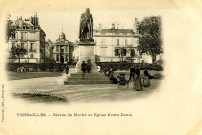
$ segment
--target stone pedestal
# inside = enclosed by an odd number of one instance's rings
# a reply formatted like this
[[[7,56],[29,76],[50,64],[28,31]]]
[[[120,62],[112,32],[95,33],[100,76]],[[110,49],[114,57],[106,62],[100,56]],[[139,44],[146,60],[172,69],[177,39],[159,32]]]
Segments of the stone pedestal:
[[[68,85],[72,85],[87,84],[85,85],[94,84],[108,84],[112,83],[107,76],[104,75],[104,73],[101,73],[97,72],[97,65],[95,63],[95,55],[94,50],[95,42],[89,41],[82,41],[78,43],[79,48],[79,61],[77,62],[76,69],[76,73],[70,73],[70,75],[64,83],[64,84]],[[81,65],[84,60],[87,64],[87,62],[90,58],[91,62],[92,65],[91,68],[91,72],[89,73],[83,73],[81,70]]]
[[[96,73],[97,71],[97,65],[95,63],[95,55],[94,50],[95,42],[80,42],[78,43],[79,49],[78,47],[79,51],[79,61],[77,62],[76,69],[77,72],[79,73],[83,72],[81,70],[81,65],[84,60],[85,62],[86,64],[88,60],[91,60],[91,65],[92,63],[91,69],[91,73]]]
[[[108,84],[112,83],[107,76],[106,76],[102,73],[71,73],[70,75],[64,83],[66,85],[83,85],[98,84]]]

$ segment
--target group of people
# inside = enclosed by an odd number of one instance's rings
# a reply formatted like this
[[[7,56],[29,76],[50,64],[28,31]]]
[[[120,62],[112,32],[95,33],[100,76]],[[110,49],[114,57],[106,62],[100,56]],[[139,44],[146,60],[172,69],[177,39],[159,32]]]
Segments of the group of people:
[[[141,87],[149,87],[151,85],[150,80],[153,77],[151,76],[150,76],[148,71],[146,70],[144,70],[144,75],[142,76],[140,76],[140,70],[137,65],[136,67],[132,65],[130,69],[130,75],[129,80],[126,80],[125,75],[126,74],[120,74],[119,78],[114,76],[114,71],[111,67],[108,71],[104,71],[105,76],[108,76],[111,81],[115,84],[117,84],[119,79],[120,84],[122,81],[126,81],[128,83],[131,81],[135,82],[134,83],[133,89],[137,91],[140,91],[144,89]]]
[[[91,60],[88,60],[87,63],[84,61],[82,62],[81,66],[81,70],[84,74],[86,71],[89,73],[91,72],[91,68],[92,64],[91,65]]]
[[[91,68],[92,64],[91,65],[91,60],[88,60],[87,63],[84,61],[82,62],[81,67],[81,71],[84,73],[86,73],[86,70],[89,74],[91,72]],[[66,74],[70,73],[69,72],[69,68],[68,63],[65,67]]]
[[[140,77],[140,69],[138,67],[134,67],[133,64],[130,69],[130,76],[128,82],[128,84],[131,80],[132,79],[133,79],[134,85],[134,90],[139,91],[143,90],[142,86],[145,87],[149,87],[151,85],[150,82],[150,76],[148,71],[146,70],[144,70],[144,76],[142,77]]]
[[[26,71],[24,67],[22,66],[17,68],[17,72],[25,72]]]

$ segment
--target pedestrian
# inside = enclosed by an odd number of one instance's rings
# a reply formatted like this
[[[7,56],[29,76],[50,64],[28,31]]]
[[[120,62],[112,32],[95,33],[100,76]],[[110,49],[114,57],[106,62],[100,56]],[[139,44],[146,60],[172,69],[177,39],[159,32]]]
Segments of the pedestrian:
[[[143,90],[142,89],[142,87],[140,75],[140,70],[138,67],[135,71],[134,80],[134,90],[139,91]]]
[[[152,84],[150,84],[149,74],[147,70],[144,71],[144,76],[142,86],[147,87],[148,87]]]
[[[88,60],[87,65],[86,63],[86,67],[89,74],[90,73],[92,64],[91,65],[91,60]]]
[[[113,68],[111,68],[110,67],[109,72],[107,76],[109,77],[112,72],[113,72]]]
[[[130,82],[131,78],[132,78],[134,82],[135,69],[133,65],[131,65],[130,70],[130,76],[128,82]]]
[[[68,63],[65,68],[66,72],[67,75],[69,72],[69,68]]]
[[[120,74],[119,79],[119,83],[122,85],[124,85],[128,82],[125,77],[125,74]]]
[[[101,71],[101,67],[99,66],[97,66],[97,71],[100,72]]]
[[[22,65],[20,68],[20,72],[24,72],[24,67]]]
[[[86,64],[84,60],[81,65],[81,69],[84,74],[86,71]]]
[[[106,77],[107,75],[108,68],[106,67],[103,68],[104,74]]]
[[[17,72],[21,72],[21,70],[19,66],[17,69]]]

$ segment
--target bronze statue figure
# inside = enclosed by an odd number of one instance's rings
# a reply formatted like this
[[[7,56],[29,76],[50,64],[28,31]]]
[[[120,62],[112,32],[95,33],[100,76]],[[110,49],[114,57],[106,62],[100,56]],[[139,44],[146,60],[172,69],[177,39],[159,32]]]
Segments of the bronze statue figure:
[[[79,37],[80,41],[87,41],[85,40],[93,41],[93,18],[91,12],[90,14],[90,10],[88,7],[85,12],[86,13],[83,13],[81,14],[80,25]]]

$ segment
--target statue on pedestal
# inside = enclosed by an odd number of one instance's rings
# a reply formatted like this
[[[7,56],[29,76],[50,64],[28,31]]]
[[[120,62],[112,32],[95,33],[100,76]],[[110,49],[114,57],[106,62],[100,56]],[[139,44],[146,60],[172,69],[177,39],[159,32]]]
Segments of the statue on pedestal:
[[[78,55],[79,59],[76,65],[76,73],[69,73],[72,74],[68,76],[66,81],[64,83],[68,85],[87,84],[107,84],[111,83],[108,77],[104,76],[104,75],[97,72],[97,66],[95,62],[95,46],[96,44],[93,39],[93,18],[89,8],[87,8],[85,12],[81,14],[80,25],[79,33],[79,37],[80,41],[78,43]],[[88,72],[86,75],[86,71]]]
[[[86,13],[82,13],[81,15],[80,24],[79,37],[80,41],[94,41],[93,38],[93,18],[91,12],[90,14],[90,10],[88,7],[85,12]]]

